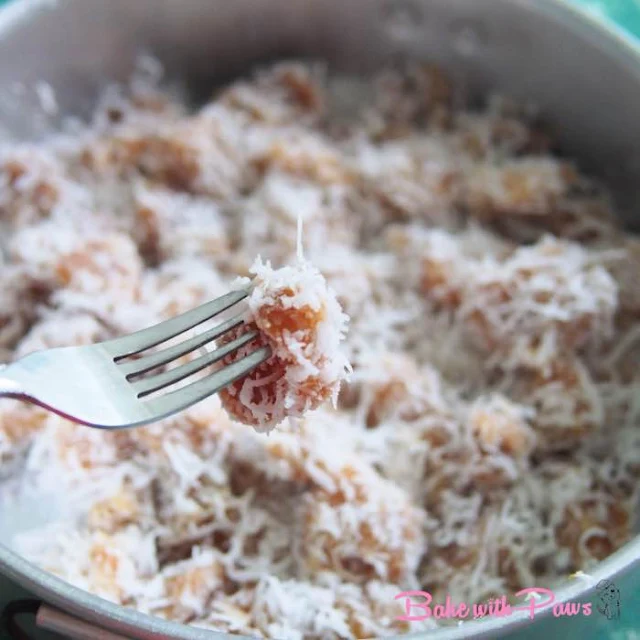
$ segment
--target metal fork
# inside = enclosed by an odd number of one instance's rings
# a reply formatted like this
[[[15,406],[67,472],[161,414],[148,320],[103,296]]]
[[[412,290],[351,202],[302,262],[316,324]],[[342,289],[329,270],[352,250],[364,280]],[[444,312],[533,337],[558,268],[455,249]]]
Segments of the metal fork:
[[[251,331],[189,362],[160,373],[143,375],[203,347],[245,322],[241,313],[198,335],[186,339],[176,344],[148,354],[144,352],[215,318],[248,296],[249,289],[232,292],[185,313],[154,326],[125,336],[88,346],[55,348],[30,354],[0,369],[0,397],[10,397],[34,403],[76,422],[92,427],[116,429],[152,423],[189,407],[245,376],[272,355],[268,347],[258,348],[243,358],[181,388],[171,390],[172,386],[224,358],[255,338],[258,332]],[[162,395],[148,397],[155,392],[165,391]]]

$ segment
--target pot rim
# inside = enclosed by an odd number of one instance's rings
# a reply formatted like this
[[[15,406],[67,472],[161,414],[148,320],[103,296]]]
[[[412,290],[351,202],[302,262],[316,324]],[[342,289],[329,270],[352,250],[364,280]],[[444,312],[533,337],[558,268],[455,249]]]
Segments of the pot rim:
[[[185,640],[228,639],[253,640],[249,637],[202,629],[152,616],[111,602],[72,585],[33,564],[0,541],[0,573],[51,605],[110,630],[129,634],[133,637],[174,638]],[[529,6],[547,15],[552,20],[582,32],[595,46],[599,46],[640,80],[640,41],[606,18],[595,14],[569,0],[537,0]],[[640,572],[640,532],[623,547],[597,565],[588,576],[565,581],[554,593],[556,603],[571,601],[590,601],[599,580],[612,579],[635,570]],[[534,621],[526,611],[518,611],[507,618],[495,618],[466,622],[457,627],[443,627],[439,629],[397,636],[397,640],[457,640],[472,637],[476,640],[488,640],[517,631],[538,620],[547,619],[551,616],[552,606],[536,613]],[[0,9],[0,36],[23,20],[29,19],[35,11],[48,10],[48,2],[42,0],[34,3],[10,2]],[[528,0],[513,1],[529,4]]]

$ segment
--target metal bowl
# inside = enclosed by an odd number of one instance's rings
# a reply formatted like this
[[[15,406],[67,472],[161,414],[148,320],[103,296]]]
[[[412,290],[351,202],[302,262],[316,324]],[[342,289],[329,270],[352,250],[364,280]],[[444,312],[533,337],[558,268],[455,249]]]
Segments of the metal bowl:
[[[3,133],[23,139],[39,136],[57,125],[57,116],[43,114],[38,98],[38,82],[47,81],[55,90],[61,114],[87,116],[105,82],[127,80],[138,52],[151,51],[163,61],[170,76],[183,78],[194,99],[256,64],[283,57],[320,58],[339,70],[358,72],[374,69],[399,57],[426,59],[446,68],[471,103],[495,90],[536,104],[565,152],[579,159],[583,169],[602,178],[614,192],[626,223],[639,228],[640,188],[640,51],[630,40],[559,0],[236,0],[35,0],[11,4],[0,12],[0,127]],[[71,586],[34,566],[0,544],[0,571],[51,606],[126,638],[222,638],[227,636],[157,619],[105,601]],[[432,639],[526,637],[546,633],[554,637],[586,637],[608,620],[602,616],[554,619],[549,608],[530,619],[525,611],[507,617],[469,623],[427,634]],[[574,579],[556,591],[556,601],[590,602],[599,579],[615,580],[622,593],[640,592],[640,540],[639,536],[598,566],[589,582]],[[23,525],[7,512],[0,514],[0,539],[5,539]],[[40,618],[46,626],[55,626],[51,610],[43,607]],[[79,637],[101,637],[96,630]]]

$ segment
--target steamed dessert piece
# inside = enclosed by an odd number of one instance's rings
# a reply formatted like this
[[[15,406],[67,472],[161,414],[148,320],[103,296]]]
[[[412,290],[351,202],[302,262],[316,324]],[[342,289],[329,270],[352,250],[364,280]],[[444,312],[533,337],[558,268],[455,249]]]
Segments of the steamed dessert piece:
[[[318,408],[324,401],[331,401],[335,407],[341,382],[349,372],[349,364],[341,344],[345,337],[348,319],[326,281],[317,269],[301,258],[292,265],[276,269],[258,259],[250,270],[255,278],[242,280],[237,285],[251,287],[248,303],[248,317],[246,325],[229,333],[223,342],[231,341],[246,331],[257,328],[259,336],[223,361],[223,365],[232,362],[262,346],[270,346],[272,353],[271,357],[247,376],[221,391],[223,405],[235,420],[253,426],[260,431],[269,431],[287,417],[301,417],[308,411]]]

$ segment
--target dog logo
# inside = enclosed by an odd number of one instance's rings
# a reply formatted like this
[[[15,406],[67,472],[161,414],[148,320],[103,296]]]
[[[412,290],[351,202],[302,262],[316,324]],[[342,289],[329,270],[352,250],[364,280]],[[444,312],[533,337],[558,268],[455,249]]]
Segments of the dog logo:
[[[598,596],[597,610],[609,620],[620,619],[620,592],[616,585],[610,581],[605,579],[597,583],[596,588]]]

